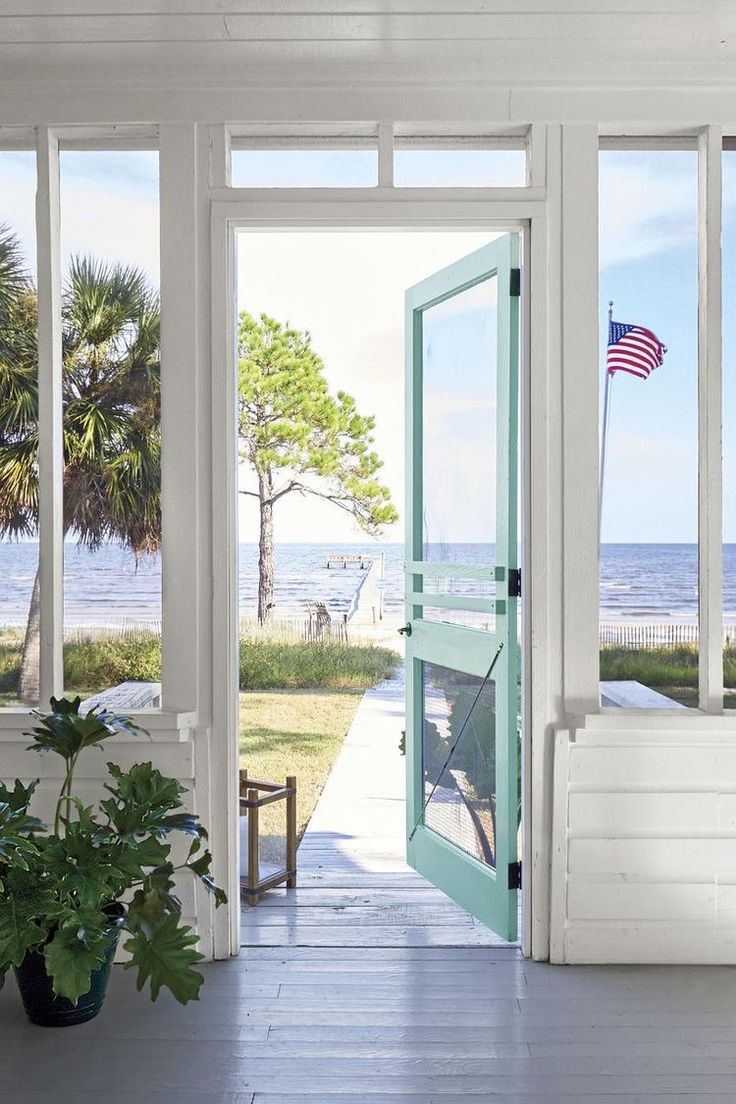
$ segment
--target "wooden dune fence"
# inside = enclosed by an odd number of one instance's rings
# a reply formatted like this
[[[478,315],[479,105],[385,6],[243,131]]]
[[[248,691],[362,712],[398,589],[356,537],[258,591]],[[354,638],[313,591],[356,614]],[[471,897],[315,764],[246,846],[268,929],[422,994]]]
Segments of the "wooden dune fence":
[[[90,641],[103,639],[108,641],[133,642],[138,639],[147,639],[153,636],[161,637],[161,619],[140,620],[128,618],[116,619],[104,625],[98,624],[66,624],[64,630],[64,639],[66,643],[85,643]]]
[[[675,623],[647,624],[622,624],[602,623],[600,627],[600,644],[628,648],[651,648],[674,647],[684,644],[697,645],[699,638],[698,625],[691,623],[679,624]],[[736,625],[726,625],[723,629],[723,643],[725,647],[736,646]]]
[[[276,640],[287,642],[315,642],[348,643],[348,625],[342,620],[325,618],[312,610],[303,615],[289,618],[275,618],[266,625],[261,625],[256,619],[240,618],[240,635],[249,639]]]
[[[327,642],[348,643],[348,627],[344,620],[331,618],[319,609],[312,609],[303,614],[288,618],[276,618],[264,626],[255,619],[242,618],[240,622],[240,637],[289,642]],[[65,627],[65,643],[84,643],[95,640],[131,642],[161,635],[161,620],[145,620],[122,619],[105,624],[70,624]]]

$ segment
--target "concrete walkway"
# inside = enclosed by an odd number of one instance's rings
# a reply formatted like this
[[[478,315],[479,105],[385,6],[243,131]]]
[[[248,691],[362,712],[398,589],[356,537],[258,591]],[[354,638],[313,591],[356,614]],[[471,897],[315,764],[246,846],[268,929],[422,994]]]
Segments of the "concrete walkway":
[[[433,946],[437,947],[508,946],[405,864],[405,760],[398,750],[404,723],[404,683],[402,674],[366,692],[307,829],[298,853],[298,889],[270,891],[256,908],[243,908],[242,942],[244,946],[352,946],[378,947]]]

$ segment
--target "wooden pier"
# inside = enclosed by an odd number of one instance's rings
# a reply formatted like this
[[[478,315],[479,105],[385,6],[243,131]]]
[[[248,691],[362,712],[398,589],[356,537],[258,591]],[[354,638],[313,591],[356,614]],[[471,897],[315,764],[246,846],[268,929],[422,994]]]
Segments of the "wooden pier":
[[[355,626],[368,626],[377,625],[383,618],[384,608],[385,558],[383,552],[376,558],[368,561],[369,565],[358,585],[353,596],[346,618],[349,624]]]
[[[356,565],[362,570],[369,570],[374,561],[374,557],[370,555],[351,555],[335,554],[326,556],[326,564],[327,570],[336,567],[345,569],[350,565]]]

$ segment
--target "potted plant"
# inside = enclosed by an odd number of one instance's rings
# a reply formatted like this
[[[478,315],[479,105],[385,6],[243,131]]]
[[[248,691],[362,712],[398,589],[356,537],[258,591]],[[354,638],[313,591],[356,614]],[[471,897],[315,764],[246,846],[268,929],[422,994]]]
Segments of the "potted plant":
[[[17,779],[12,789],[0,782],[0,986],[8,969],[14,967],[26,1011],[33,1022],[54,1027],[83,1022],[99,1013],[121,930],[129,933],[124,948],[130,957],[124,966],[138,969],[137,989],[149,983],[153,1001],[165,985],[182,1004],[197,997],[204,977],[192,966],[204,956],[192,948],[198,937],[181,919],[181,905],[173,890],[176,872],[186,869],[199,878],[218,906],[227,900],[210,875],[211,853],[201,848],[208,835],[197,817],[182,808],[183,787],[174,779],[163,776],[150,762],[136,763],[128,771],[108,762],[107,796],[95,807],[85,805],[74,791],[74,773],[80,754],[119,732],[131,735],[145,732],[128,718],[97,707],[80,713],[80,699],[51,699],[51,713],[33,712],[38,723],[31,733],[33,751],[58,754],[66,765],[52,825],[49,829],[28,812],[38,780],[27,786]],[[175,867],[171,859],[171,832],[183,833],[191,838],[185,860]]]

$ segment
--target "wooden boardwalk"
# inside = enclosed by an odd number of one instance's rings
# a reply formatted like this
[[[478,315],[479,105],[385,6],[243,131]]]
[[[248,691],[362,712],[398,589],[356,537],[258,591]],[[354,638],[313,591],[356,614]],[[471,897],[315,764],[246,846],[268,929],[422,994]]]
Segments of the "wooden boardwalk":
[[[304,836],[298,855],[298,888],[271,890],[256,908],[243,908],[242,946],[361,947],[470,947],[507,946],[504,942],[407,866],[404,860],[404,760],[398,749],[404,722],[404,679],[400,677],[366,693]]]

